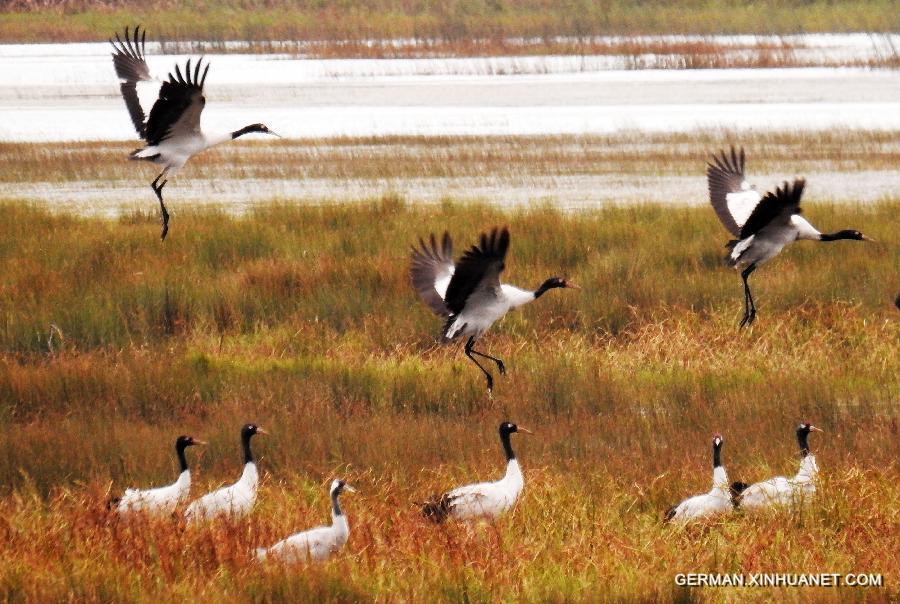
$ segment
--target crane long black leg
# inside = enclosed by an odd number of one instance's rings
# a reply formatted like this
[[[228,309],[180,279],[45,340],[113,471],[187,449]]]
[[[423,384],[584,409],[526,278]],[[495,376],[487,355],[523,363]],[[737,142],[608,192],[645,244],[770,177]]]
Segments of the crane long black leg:
[[[477,351],[472,348],[471,351],[474,354],[493,361],[497,364],[498,369],[501,374],[506,374],[505,366],[502,360],[487,354]]]
[[[161,236],[161,240],[164,240],[167,234],[168,230],[169,213],[168,212],[163,201],[162,192],[163,187],[167,184],[167,180],[163,180],[162,184],[157,184],[159,180],[163,177],[166,172],[164,171],[158,175],[151,185],[152,188],[156,194],[160,203],[162,228]]]
[[[484,373],[487,383],[488,392],[491,393],[493,385],[493,376],[472,356],[473,350],[472,348],[474,344],[474,337],[470,337],[467,342],[464,349],[467,357]]]
[[[755,305],[748,282],[748,278],[756,268],[756,264],[751,264],[741,272],[745,293],[745,314],[740,324],[740,328],[751,325],[755,319],[756,312]]]
[[[748,295],[749,289],[747,285],[746,281],[744,281],[744,314],[742,318],[741,327],[743,327],[744,323],[747,319],[749,312],[749,300]]]

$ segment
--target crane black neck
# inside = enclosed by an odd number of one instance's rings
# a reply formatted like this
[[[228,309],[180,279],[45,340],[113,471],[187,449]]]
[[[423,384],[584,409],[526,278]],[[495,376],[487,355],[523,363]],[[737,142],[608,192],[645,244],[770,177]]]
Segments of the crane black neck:
[[[722,441],[718,441],[713,443],[713,468],[721,467],[721,449]]]
[[[819,236],[820,241],[825,241],[825,242],[841,240],[860,240],[859,232],[852,230],[843,230],[833,233],[824,233]]]
[[[535,299],[539,298],[545,293],[551,289],[557,288],[561,288],[565,287],[564,282],[558,278],[553,277],[546,280],[535,290],[533,294]]]
[[[506,456],[508,462],[517,459],[511,445],[511,432],[500,432],[500,436]]]
[[[265,132],[261,124],[253,124],[244,127],[231,133],[232,139],[236,139],[246,134],[253,133],[261,133]]]
[[[339,499],[340,493],[336,490],[331,493],[332,508],[332,512],[333,516],[337,517],[342,516],[342,511],[339,503]]]
[[[800,450],[800,457],[804,458],[808,456],[810,452],[809,448],[808,439],[809,434],[810,430],[804,426],[801,426],[797,431],[797,438]]]
[[[250,441],[253,435],[252,433],[246,432],[242,434],[242,444],[245,464],[250,463],[255,463],[255,459],[251,450]]]
[[[180,473],[189,470],[186,459],[185,450],[188,444],[180,441],[176,443],[176,450],[180,466]]]

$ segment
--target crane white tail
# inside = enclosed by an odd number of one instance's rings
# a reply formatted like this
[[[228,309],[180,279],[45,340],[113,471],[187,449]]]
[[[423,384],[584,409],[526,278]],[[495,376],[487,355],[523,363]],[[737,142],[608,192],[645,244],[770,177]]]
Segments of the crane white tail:
[[[156,151],[155,147],[147,147],[133,150],[129,155],[129,160],[134,160],[155,161],[161,157],[160,153]]]

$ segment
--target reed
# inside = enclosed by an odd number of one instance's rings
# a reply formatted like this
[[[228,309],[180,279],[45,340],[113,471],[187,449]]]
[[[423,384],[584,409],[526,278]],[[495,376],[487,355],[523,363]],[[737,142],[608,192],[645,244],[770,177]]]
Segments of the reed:
[[[558,3],[535,0],[475,1],[443,3],[373,0],[348,4],[276,1],[258,2],[205,1],[202,5],[185,2],[128,0],[112,3],[95,0],[34,1],[20,0],[5,3],[0,18],[0,39],[11,42],[102,41],[126,24],[141,22],[164,42],[201,41],[222,48],[225,41],[249,41],[251,50],[267,51],[283,47],[270,41],[298,41],[302,53],[325,57],[468,56],[508,54],[624,54],[639,59],[646,52],[659,51],[658,43],[598,41],[597,36],[672,34],[789,34],[809,32],[897,32],[898,14],[890,0],[801,1],[748,3],[731,0],[676,2],[661,0],[637,3],[614,0],[599,2],[570,1]],[[704,41],[686,48],[687,43],[665,43],[666,54],[677,53],[697,66],[724,66]],[[757,65],[774,65],[792,61],[789,46],[761,42],[752,45]]]

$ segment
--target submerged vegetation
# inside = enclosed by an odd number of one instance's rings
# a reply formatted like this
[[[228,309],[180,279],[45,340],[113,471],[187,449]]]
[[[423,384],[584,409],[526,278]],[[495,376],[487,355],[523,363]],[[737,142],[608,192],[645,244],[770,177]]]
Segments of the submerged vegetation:
[[[439,178],[513,179],[534,176],[565,177],[583,175],[607,175],[635,179],[687,175],[704,184],[705,163],[712,154],[730,141],[738,141],[748,150],[748,168],[753,175],[780,173],[788,176],[816,173],[859,172],[861,181],[872,177],[868,172],[893,172],[900,163],[900,131],[832,129],[819,131],[646,133],[626,132],[607,135],[507,136],[393,136],[251,141],[215,148],[192,159],[183,173],[195,179],[333,179],[337,184],[354,179],[416,179]],[[60,145],[0,142],[0,184],[10,183],[3,195],[14,196],[16,184],[35,182],[55,183],[97,181],[95,188],[101,192],[116,180],[143,184],[157,174],[150,166],[142,178],[135,163],[127,161],[127,154],[137,146],[132,142],[71,142]],[[760,187],[775,184],[759,182]]]
[[[896,218],[900,199],[867,206],[811,204],[806,215],[822,228],[856,227],[882,243],[798,244],[754,276],[760,315],[752,328],[738,333],[741,280],[721,263],[726,235],[707,208],[639,206],[566,213],[540,206],[515,211],[450,203],[423,207],[390,197],[350,205],[270,206],[237,218],[215,210],[179,211],[176,230],[160,245],[155,214],[130,213],[116,220],[78,218],[8,201],[0,209],[0,447],[0,599],[167,600],[201,596],[217,600],[444,600],[448,601],[787,598],[891,600],[896,597],[898,486],[898,342]],[[449,227],[460,249],[491,224],[509,224],[513,238],[508,280],[528,286],[554,274],[570,277],[586,289],[560,292],[506,318],[485,340],[487,349],[508,360],[489,400],[481,377],[455,348],[436,345],[439,322],[418,302],[407,282],[407,248],[418,236]],[[212,444],[192,457],[195,496],[239,473],[238,428],[249,420],[273,433],[255,443],[263,478],[258,506],[246,523],[185,528],[176,519],[129,526],[109,519],[104,502],[127,486],[169,483],[175,475],[173,436],[187,432]],[[817,500],[803,512],[732,516],[681,531],[660,523],[665,507],[710,487],[709,438],[717,430],[725,435],[723,458],[731,478],[750,481],[796,471],[794,425],[808,419],[827,430],[811,442],[823,472]],[[517,442],[527,484],[518,509],[495,526],[436,528],[419,517],[413,503],[450,486],[503,472],[495,425],[507,417],[537,432]],[[337,473],[362,490],[343,502],[351,524],[350,543],[332,562],[300,571],[253,563],[252,549],[327,519],[326,484]],[[676,572],[882,572],[887,587],[862,590],[688,590],[674,585]]]

